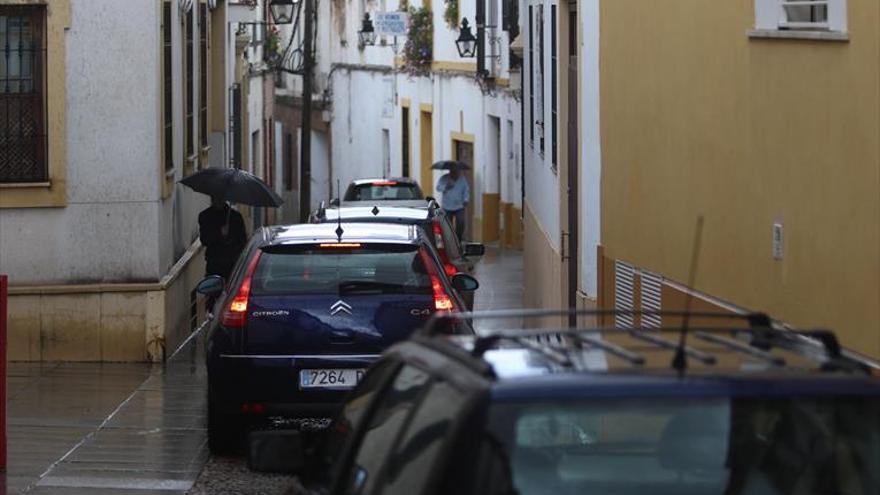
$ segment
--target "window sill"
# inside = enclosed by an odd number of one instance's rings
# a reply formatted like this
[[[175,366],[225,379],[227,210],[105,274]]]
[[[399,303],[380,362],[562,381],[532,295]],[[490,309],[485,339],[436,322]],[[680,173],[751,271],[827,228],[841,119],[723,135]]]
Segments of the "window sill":
[[[51,187],[51,183],[47,181],[48,182],[39,182],[17,183],[0,183],[0,189],[19,189],[32,188],[30,189],[39,188],[45,188],[47,189]]]
[[[748,30],[748,37],[754,39],[788,39],[801,40],[822,41],[845,42],[849,42],[849,36],[847,32],[835,31],[786,30],[761,29]]]

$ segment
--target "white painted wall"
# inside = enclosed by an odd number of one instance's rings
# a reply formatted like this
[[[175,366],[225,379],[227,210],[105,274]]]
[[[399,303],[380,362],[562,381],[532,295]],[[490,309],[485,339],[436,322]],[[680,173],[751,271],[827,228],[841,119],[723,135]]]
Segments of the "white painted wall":
[[[537,218],[539,225],[549,239],[554,249],[560,249],[560,197],[556,193],[560,188],[558,175],[551,167],[551,94],[549,84],[542,88],[535,71],[535,89],[544,91],[544,106],[542,110],[537,96],[534,105],[536,115],[531,115],[529,97],[530,92],[529,75],[530,71],[536,70],[537,62],[533,68],[529,55],[530,42],[528,25],[529,5],[535,6],[533,14],[537,18],[537,5],[544,5],[544,22],[548,27],[543,30],[545,65],[546,76],[549,80],[550,55],[550,6],[552,2],[544,0],[524,3],[521,14],[522,21],[521,26],[525,50],[524,55],[523,82],[523,103],[526,109],[524,126],[526,143],[525,150],[525,180],[526,186],[525,201]],[[539,141],[540,129],[536,128],[534,142],[530,138],[530,128],[536,118],[546,123],[545,136],[545,153],[540,152]],[[535,22],[534,31],[536,36],[539,31]],[[562,73],[556,77],[565,77]]]
[[[579,246],[580,252],[581,290],[594,299],[598,297],[598,267],[596,261],[596,253],[601,240],[601,164],[602,160],[600,126],[600,0],[580,0],[578,14],[582,29],[579,45],[579,70],[581,89],[580,113],[581,157],[580,189],[581,207],[580,217],[581,222]]]
[[[62,208],[18,209],[0,209],[0,272],[8,273],[15,285],[35,284],[156,280],[160,276],[157,215],[159,152],[159,59],[158,2],[147,0],[120,2],[112,0],[72,0],[71,5],[71,25],[66,34],[66,160],[67,206]],[[132,50],[151,45],[156,50]]]

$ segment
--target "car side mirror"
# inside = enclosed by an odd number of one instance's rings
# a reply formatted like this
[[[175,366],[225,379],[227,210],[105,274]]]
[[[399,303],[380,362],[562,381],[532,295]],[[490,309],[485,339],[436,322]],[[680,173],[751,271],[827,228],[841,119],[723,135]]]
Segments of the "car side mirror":
[[[225,283],[223,277],[216,275],[210,275],[199,282],[196,287],[196,291],[202,295],[215,297],[222,293]]]
[[[332,206],[338,207],[340,204],[340,202],[339,198],[335,198],[330,200],[329,204]]]
[[[485,253],[485,246],[480,243],[466,243],[464,247],[464,253],[466,257],[482,257]]]
[[[258,430],[250,433],[248,437],[247,450],[247,464],[249,469],[259,472],[299,474],[306,468],[306,458],[304,441],[300,432],[296,430]]]
[[[479,282],[473,277],[467,274],[459,273],[452,276],[451,283],[455,289],[462,292],[471,292],[476,291],[479,287]]]

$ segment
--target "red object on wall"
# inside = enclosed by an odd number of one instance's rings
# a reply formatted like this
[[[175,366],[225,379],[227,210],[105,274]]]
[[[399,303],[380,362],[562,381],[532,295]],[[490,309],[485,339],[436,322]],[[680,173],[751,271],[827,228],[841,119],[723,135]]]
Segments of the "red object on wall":
[[[6,275],[0,275],[0,472],[5,473],[7,466],[7,447],[6,424],[6,385],[7,371],[6,367],[7,347],[7,311],[8,289],[8,279]]]

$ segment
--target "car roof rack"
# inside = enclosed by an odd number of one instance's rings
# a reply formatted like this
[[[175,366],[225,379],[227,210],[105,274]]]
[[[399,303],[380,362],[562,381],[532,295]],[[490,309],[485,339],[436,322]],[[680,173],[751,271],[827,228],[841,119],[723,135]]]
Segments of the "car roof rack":
[[[428,337],[443,333],[443,322],[467,322],[472,325],[473,320],[578,316],[662,316],[707,320],[736,320],[745,324],[728,326],[723,325],[615,326],[536,328],[514,328],[484,331],[476,336],[471,354],[478,358],[504,340],[543,355],[561,367],[577,367],[570,354],[583,348],[601,350],[635,367],[643,366],[647,361],[641,351],[680,351],[687,357],[710,367],[718,363],[718,356],[685,343],[685,335],[718,349],[737,354],[762,362],[772,367],[787,367],[785,358],[771,351],[778,350],[789,352],[818,365],[821,371],[837,371],[880,375],[880,363],[860,354],[843,348],[831,330],[796,330],[784,328],[763,313],[704,312],[636,310],[505,310],[499,311],[449,313],[436,313],[419,334]],[[614,335],[628,337],[642,345],[629,348],[601,337]],[[567,344],[553,345],[551,337],[567,340]],[[668,339],[668,335],[677,335],[678,339]]]

